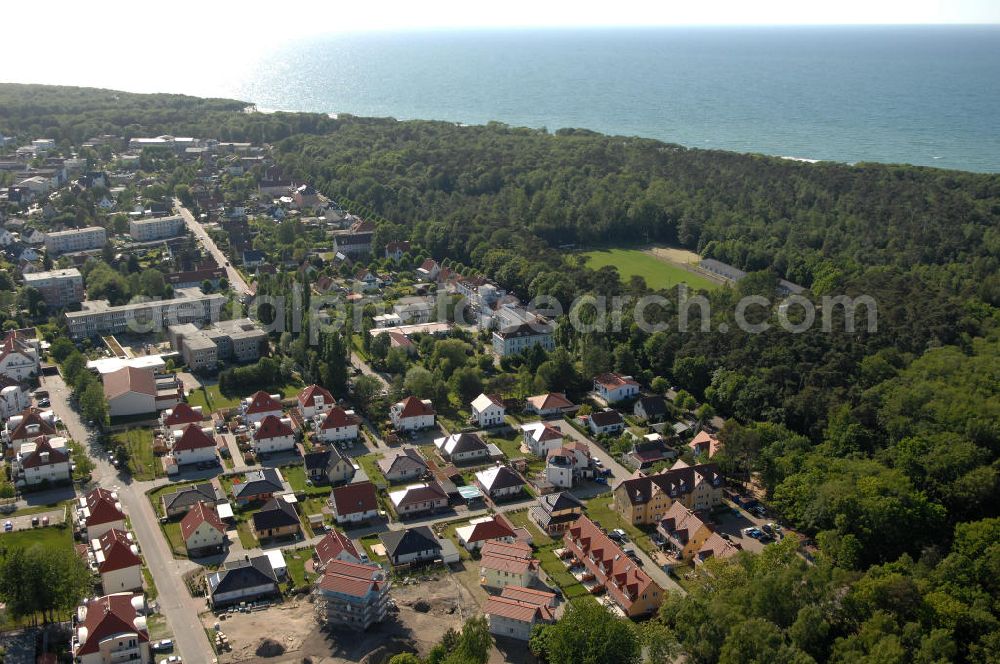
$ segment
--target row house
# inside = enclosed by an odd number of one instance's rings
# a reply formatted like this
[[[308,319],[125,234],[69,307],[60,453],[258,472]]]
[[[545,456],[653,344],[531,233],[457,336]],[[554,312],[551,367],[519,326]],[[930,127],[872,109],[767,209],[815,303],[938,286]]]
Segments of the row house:
[[[657,526],[657,531],[664,539],[664,547],[678,560],[701,563],[710,558],[724,559],[734,556],[740,551],[740,547],[728,541],[715,532],[713,528],[694,512],[678,502],[674,502]]]
[[[539,561],[533,557],[531,546],[519,541],[505,541],[494,539],[485,542],[480,549],[480,584],[488,588],[499,589],[509,586],[531,587],[539,580]]]
[[[688,465],[682,461],[677,461],[671,468],[652,475],[635,477],[621,481],[613,490],[615,510],[628,522],[637,525],[657,525],[674,503],[679,502],[685,507],[692,510],[707,510],[722,503],[725,480],[714,464]]]
[[[528,642],[535,626],[541,624],[551,624],[556,621],[552,606],[553,594],[536,591],[538,595],[530,593],[517,592],[514,586],[506,586],[500,595],[490,596],[483,607],[483,611],[487,619],[490,632],[494,635]]]

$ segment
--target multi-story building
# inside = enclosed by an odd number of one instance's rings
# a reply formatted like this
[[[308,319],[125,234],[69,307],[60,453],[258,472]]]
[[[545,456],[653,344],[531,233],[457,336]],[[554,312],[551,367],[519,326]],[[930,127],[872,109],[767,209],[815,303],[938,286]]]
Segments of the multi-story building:
[[[637,525],[657,525],[675,502],[679,502],[685,507],[692,510],[709,509],[722,503],[725,481],[714,464],[688,465],[682,461],[677,461],[671,468],[652,475],[636,477],[624,480],[616,486],[613,493],[615,510],[628,522]]]
[[[152,658],[145,614],[145,600],[141,593],[124,592],[104,596],[86,601],[78,608],[73,621],[73,633],[71,648],[74,662],[81,664],[151,664]]]
[[[664,546],[677,560],[701,562],[713,557],[726,558],[736,555],[741,549],[716,533],[713,528],[696,514],[679,502],[674,502],[658,525],[657,530],[664,539]]]
[[[394,427],[398,431],[411,431],[433,427],[435,423],[436,412],[430,399],[421,400],[411,396],[391,406],[390,411],[390,417]]]
[[[198,289],[176,289],[173,299],[158,300],[113,306],[106,300],[89,300],[83,302],[81,311],[65,313],[65,317],[70,335],[74,340],[101,335],[126,333],[141,334],[158,332],[166,326],[184,323],[218,321],[221,309],[228,299],[222,294],[204,294]]]
[[[31,442],[22,443],[19,450],[12,463],[12,476],[19,485],[36,486],[45,482],[52,483],[68,482],[71,478],[70,456],[64,438],[53,438],[43,435]]]
[[[179,215],[137,219],[129,220],[129,231],[133,240],[137,242],[146,242],[175,237],[183,234],[186,225],[184,219]]]
[[[490,588],[501,589],[509,585],[525,587],[530,587],[537,581],[539,572],[539,561],[534,558],[530,545],[517,541],[509,542],[493,539],[482,544],[480,562],[480,584]]]
[[[564,535],[563,540],[567,553],[573,557],[575,565],[581,565],[587,570],[586,575],[604,587],[608,596],[614,601],[627,617],[632,618],[649,615],[658,609],[664,598],[664,590],[653,581],[636,562],[629,558],[619,546],[605,534],[603,530],[586,516],[580,516]]]
[[[390,580],[381,567],[335,559],[327,563],[323,576],[317,580],[314,592],[316,616],[321,623],[346,626],[359,630],[364,630],[385,618],[389,601]]]
[[[179,352],[190,370],[210,370],[218,368],[219,364],[226,361],[247,362],[255,361],[268,351],[267,333],[256,323],[249,319],[216,321],[211,325],[202,329],[191,323],[169,326],[168,334],[172,347]]]
[[[501,357],[507,357],[519,354],[536,345],[540,346],[546,351],[551,352],[556,348],[551,324],[544,319],[539,318],[537,322],[518,325],[499,329],[493,332],[492,337],[494,352]]]
[[[90,542],[94,567],[101,578],[102,588],[105,593],[128,591],[141,591],[143,586],[142,561],[139,556],[138,548],[133,541],[131,533],[118,529],[111,529]]]
[[[0,343],[0,375],[17,382],[23,381],[36,374],[40,371],[40,343],[33,328],[8,331]]]
[[[37,289],[41,294],[46,304],[51,308],[61,308],[71,304],[82,302],[84,298],[83,278],[80,272],[75,268],[69,268],[24,274],[25,286]]]
[[[47,233],[45,239],[45,248],[51,254],[57,254],[103,248],[107,241],[107,232],[103,227],[92,226],[79,229],[73,229]]]
[[[495,635],[526,641],[530,639],[533,627],[537,624],[550,624],[556,621],[552,607],[555,599],[555,594],[509,585],[503,588],[501,595],[490,596],[484,606],[483,611],[487,618],[490,632]]]
[[[529,513],[530,518],[549,536],[556,536],[566,531],[583,513],[584,505],[574,496],[568,492],[559,492],[539,496],[537,500],[538,504],[530,508]]]

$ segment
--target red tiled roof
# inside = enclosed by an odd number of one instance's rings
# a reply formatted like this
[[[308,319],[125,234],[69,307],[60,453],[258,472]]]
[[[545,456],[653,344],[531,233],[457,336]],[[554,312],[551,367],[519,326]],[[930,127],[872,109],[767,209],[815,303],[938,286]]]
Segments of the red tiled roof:
[[[86,617],[82,623],[87,635],[86,640],[75,654],[77,656],[90,654],[99,652],[101,642],[117,634],[136,633],[141,644],[149,641],[148,631],[144,629],[137,629],[135,625],[137,614],[132,604],[133,593],[120,593],[101,597],[86,603]]]
[[[555,601],[556,595],[553,593],[525,587],[513,585],[507,585],[502,590],[500,596],[509,599],[520,601],[527,603],[541,605],[552,605]]]
[[[183,424],[196,423],[200,422],[204,419],[201,413],[194,410],[187,402],[181,402],[172,408],[170,414],[164,417],[164,424],[167,426],[174,426]]]
[[[89,515],[85,522],[87,526],[95,526],[120,520],[124,520],[124,515],[118,506],[118,501],[113,497],[111,492],[102,488],[98,488],[87,494],[86,499]]]
[[[314,398],[321,395],[326,403],[334,403],[335,401],[331,393],[326,389],[318,385],[314,384],[302,390],[298,395],[298,403],[304,407],[310,407],[314,405]]]
[[[498,519],[492,519],[475,524],[472,532],[469,536],[468,542],[472,543],[477,542],[507,537],[514,537],[514,531]]]
[[[380,590],[385,582],[382,570],[376,566],[355,563],[339,560],[331,560],[328,565],[323,576],[317,583],[318,587],[322,590],[340,593],[357,597],[363,597],[373,590]]]
[[[423,403],[423,401],[412,396],[403,399],[400,417],[405,418],[436,414],[432,405]]]
[[[264,391],[258,391],[250,397],[250,401],[245,414],[253,414],[266,412],[279,411],[283,410],[281,404]]]
[[[11,440],[22,440],[41,435],[53,435],[57,432],[54,427],[41,417],[41,412],[38,408],[30,407],[20,413],[21,421],[13,430],[10,435]],[[38,425],[38,431],[29,433],[27,428],[33,425]]]
[[[207,434],[201,427],[196,424],[188,424],[184,429],[181,436],[176,440],[173,446],[173,451],[181,451],[216,447],[216,442],[213,437]]]
[[[328,412],[319,428],[323,429],[340,428],[345,427],[359,423],[359,419],[352,414],[349,415],[346,410],[336,405]]]
[[[294,435],[294,432],[289,424],[278,417],[274,415],[267,415],[260,423],[254,434],[254,439],[257,440],[282,437]]]
[[[639,385],[636,381],[630,377],[625,376],[615,373],[603,373],[595,377],[594,382],[608,389],[613,389],[627,385]]]
[[[321,563],[325,564],[334,559],[344,550],[356,559],[360,558],[357,550],[350,538],[338,531],[334,530],[325,535],[317,544],[315,549],[317,557]]]
[[[427,258],[418,268],[428,272],[433,271],[433,268],[438,264],[433,259]]]
[[[543,621],[550,622],[554,620],[554,616],[548,607],[507,598],[502,596],[490,596],[483,608],[483,612],[487,615],[494,615],[521,622],[532,623],[536,621]]]
[[[530,397],[526,400],[536,409],[539,410],[560,409],[571,408],[575,405],[566,398],[564,393],[548,393]]]
[[[141,565],[141,559],[132,549],[132,543],[124,531],[113,528],[104,533],[99,539],[99,545],[105,560],[99,565],[98,570],[102,574]]]
[[[52,447],[47,436],[39,436],[35,441],[36,447],[34,451],[25,456],[22,460],[21,465],[25,468],[37,468],[46,465],[52,465],[60,463],[65,463],[69,460],[69,456],[67,452]],[[48,460],[43,462],[42,454],[48,452]]]
[[[225,528],[221,520],[215,507],[203,502],[198,502],[193,508],[189,510],[180,523],[182,537],[186,542],[202,523],[207,522],[217,530],[224,533]]]
[[[370,482],[357,482],[332,489],[331,498],[338,515],[346,515],[377,510],[378,505],[375,485]]]

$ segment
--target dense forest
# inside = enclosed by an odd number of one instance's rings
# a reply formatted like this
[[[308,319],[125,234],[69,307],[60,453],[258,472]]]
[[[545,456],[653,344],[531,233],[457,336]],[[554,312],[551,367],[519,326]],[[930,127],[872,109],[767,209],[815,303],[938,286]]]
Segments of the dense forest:
[[[0,133],[78,141],[95,134],[172,134],[274,142],[283,171],[378,221],[377,242],[409,238],[424,252],[489,276],[523,297],[551,294],[566,303],[581,294],[640,296],[650,292],[642,279],[621,280],[615,268],[590,269],[565,247],[654,243],[681,246],[736,265],[752,273],[736,286],[705,294],[713,306],[711,331],[677,330],[676,292],[654,317],[672,324],[657,333],[644,332],[627,317],[622,326],[580,334],[561,322],[556,333],[559,349],[549,357],[526,359],[543,376],[558,362],[564,390],[583,390],[593,372],[614,369],[683,388],[727,418],[719,464],[735,479],[751,470],[781,518],[815,540],[819,551],[811,564],[780,545],[729,564],[713,564],[715,577],[665,604],[658,620],[692,662],[1000,662],[1000,318],[1000,176],[891,165],[808,164],[760,156],[690,149],[643,139],[605,136],[582,130],[536,131],[497,124],[469,127],[446,123],[243,112],[243,102],[33,86],[0,86]],[[878,302],[878,328],[845,333],[843,327],[792,334],[775,325],[763,334],[719,330],[743,295],[772,295],[779,276],[807,287],[806,297],[867,294]],[[760,314],[776,323],[778,308]]]

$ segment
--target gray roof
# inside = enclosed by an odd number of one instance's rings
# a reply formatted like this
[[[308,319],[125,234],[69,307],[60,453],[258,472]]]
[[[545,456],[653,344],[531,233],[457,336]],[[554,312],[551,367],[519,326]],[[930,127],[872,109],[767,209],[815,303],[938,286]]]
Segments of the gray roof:
[[[238,591],[271,583],[276,584],[276,577],[267,555],[260,555],[252,558],[233,561],[226,563],[222,570],[208,575],[207,579],[211,595]]]
[[[209,482],[206,482],[180,488],[174,492],[163,496],[162,498],[165,509],[169,510],[177,508],[188,508],[199,502],[206,502],[212,504],[218,502],[219,498],[213,485]]]
[[[291,525],[299,525],[299,520],[295,507],[282,498],[272,498],[257,512],[252,515],[255,530],[279,528]]]
[[[420,526],[400,531],[389,531],[381,533],[379,537],[385,547],[387,556],[391,559],[395,557],[432,549],[440,550],[441,546],[431,530],[428,526]]]
[[[283,490],[284,487],[276,470],[272,468],[264,468],[259,470],[247,472],[245,476],[245,481],[241,483],[233,485],[233,489],[234,495],[238,497],[247,496],[253,496],[268,493],[272,493]]]

